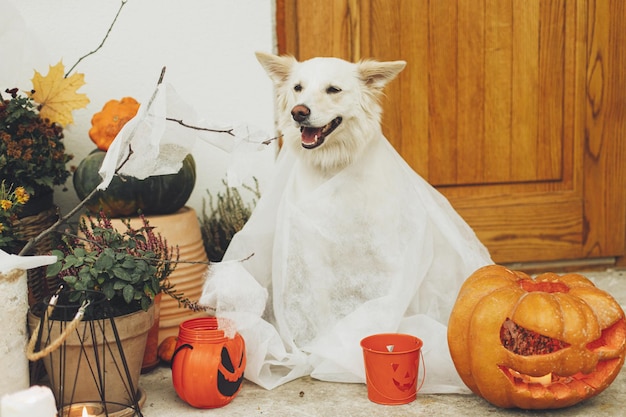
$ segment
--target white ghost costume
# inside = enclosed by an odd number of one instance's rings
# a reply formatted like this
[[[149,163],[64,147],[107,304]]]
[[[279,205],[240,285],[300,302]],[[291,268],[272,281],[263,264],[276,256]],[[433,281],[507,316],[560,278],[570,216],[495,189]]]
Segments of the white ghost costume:
[[[461,285],[475,270],[492,262],[486,249],[445,198],[409,167],[380,131],[379,118],[380,108],[370,100],[385,83],[404,67],[404,62],[380,64],[373,62],[353,64],[338,60],[314,59],[301,64],[289,57],[280,58],[256,54],[278,88],[279,124],[285,136],[285,146],[280,150],[271,187],[265,190],[250,219],[229,245],[223,262],[211,266],[200,302],[216,308],[216,315],[232,322],[245,341],[247,357],[246,378],[268,389],[306,375],[325,381],[348,382],[366,382],[361,339],[376,333],[409,333],[421,338],[426,374],[421,393],[450,393],[469,392],[455,370],[447,345],[447,322]],[[333,143],[324,144],[322,149],[301,149],[299,124],[292,121],[301,115],[295,110],[309,112],[312,118],[330,107],[319,108],[320,102],[339,107],[345,125],[340,133],[330,133],[329,141],[358,138],[366,142],[359,152],[350,154],[351,162],[340,169],[320,170],[311,163],[312,152],[334,152]],[[326,80],[335,80],[336,70],[351,74],[336,88],[330,89]],[[316,121],[302,119],[303,126],[315,126]],[[364,89],[370,90],[362,96],[354,96]],[[307,133],[307,147],[313,134]]]
[[[447,321],[462,282],[476,269],[491,262],[488,252],[444,197],[411,169],[382,135],[363,156],[316,188],[303,193],[299,183],[306,168],[286,147],[280,152],[273,187],[263,195],[248,222],[232,241],[222,263],[214,265],[201,302],[216,306],[218,316],[232,319],[245,340],[247,349],[246,378],[268,389],[305,375],[326,381],[365,382],[361,339],[374,333],[399,332],[412,334],[422,339],[426,378],[421,393],[469,392],[456,373],[447,346]]]

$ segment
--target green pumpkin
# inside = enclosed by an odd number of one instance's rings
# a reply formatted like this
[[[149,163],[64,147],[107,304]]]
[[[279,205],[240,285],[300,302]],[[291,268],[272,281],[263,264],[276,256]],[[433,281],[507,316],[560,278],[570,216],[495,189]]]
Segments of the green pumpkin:
[[[177,174],[152,176],[142,180],[125,176],[115,176],[106,190],[97,192],[86,204],[86,208],[93,213],[97,213],[101,208],[109,217],[123,217],[136,215],[139,210],[148,215],[153,214],[168,214],[176,212],[186,204],[195,185],[196,177],[195,161],[190,153],[183,161],[183,165]],[[80,162],[73,176],[73,182],[78,198],[82,200],[101,183],[102,179],[98,173],[106,152],[99,150],[95,150]]]

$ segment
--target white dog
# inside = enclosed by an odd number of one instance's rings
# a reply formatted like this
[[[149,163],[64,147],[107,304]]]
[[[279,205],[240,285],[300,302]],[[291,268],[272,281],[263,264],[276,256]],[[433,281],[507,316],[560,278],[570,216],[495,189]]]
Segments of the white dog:
[[[258,52],[257,57],[275,84],[279,129],[285,137],[271,189],[265,191],[246,227],[234,237],[224,259],[232,261],[254,256],[242,263],[247,274],[215,274],[206,284],[204,298],[218,307],[218,315],[234,320],[247,343],[248,361],[245,377],[269,389],[303,375],[331,381],[364,382],[364,370],[360,340],[369,334],[388,332],[410,333],[422,338],[427,374],[423,392],[466,392],[449,357],[446,339],[446,323],[461,283],[476,269],[491,262],[487,251],[446,200],[411,169],[382,135],[380,124],[381,109],[378,101],[384,86],[403,70],[405,61],[352,63],[333,58],[316,58],[304,62]],[[406,136],[419,140],[423,132],[404,132]]]
[[[326,178],[352,162],[375,140],[381,136],[380,120],[381,110],[378,99],[385,84],[395,78],[406,65],[405,61],[386,62],[364,61],[356,65],[337,58],[315,58],[303,64],[297,62],[291,57],[278,57],[258,52],[257,57],[275,83],[277,94],[279,126],[285,137],[286,144],[302,159],[310,166],[316,170],[318,175]]]

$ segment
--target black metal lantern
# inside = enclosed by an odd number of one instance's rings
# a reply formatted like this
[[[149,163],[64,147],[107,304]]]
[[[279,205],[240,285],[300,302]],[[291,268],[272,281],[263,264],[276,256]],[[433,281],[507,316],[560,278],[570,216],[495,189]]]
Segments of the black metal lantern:
[[[141,360],[136,365],[126,360],[138,355],[127,352],[129,349],[140,352],[139,356],[142,360],[148,331],[154,318],[152,312],[141,311],[120,317],[113,317],[109,304],[103,293],[92,291],[77,292],[60,292],[49,299],[32,307],[29,313],[29,324],[32,334],[27,354],[32,362],[42,359],[49,382],[56,399],[60,417],[83,416],[83,407],[89,415],[112,416],[143,416],[139,406],[145,399],[145,393],[138,388],[138,380],[141,369]],[[121,321],[130,319],[139,320],[129,326]],[[124,329],[140,330],[138,335]],[[36,378],[34,365],[31,381]]]

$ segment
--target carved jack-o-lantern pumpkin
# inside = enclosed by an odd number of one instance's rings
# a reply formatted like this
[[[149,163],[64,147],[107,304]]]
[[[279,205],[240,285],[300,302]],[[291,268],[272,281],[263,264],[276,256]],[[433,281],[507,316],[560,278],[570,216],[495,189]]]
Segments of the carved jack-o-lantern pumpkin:
[[[480,268],[467,279],[460,291],[449,321],[448,340],[451,355],[460,377],[473,392],[495,405],[508,408],[513,407],[528,409],[559,408],[570,406],[600,393],[613,382],[624,362],[626,347],[626,322],[622,308],[610,295],[594,286],[592,282],[578,274],[568,274],[561,276],[551,273],[542,274],[533,279],[526,274],[495,265]]]
[[[186,320],[180,324],[176,349],[172,357],[172,376],[174,388],[181,399],[193,406],[199,408],[214,408],[224,406],[234,399],[241,387],[246,361],[244,340],[237,332],[232,339],[225,336],[224,331],[218,328],[218,321],[213,316]]]

